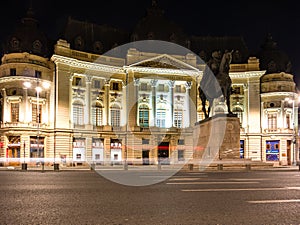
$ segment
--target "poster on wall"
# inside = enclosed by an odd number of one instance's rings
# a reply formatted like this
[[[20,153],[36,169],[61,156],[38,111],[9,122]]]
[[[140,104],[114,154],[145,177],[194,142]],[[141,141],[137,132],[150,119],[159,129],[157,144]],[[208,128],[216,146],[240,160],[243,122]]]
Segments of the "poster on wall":
[[[240,158],[244,158],[244,140],[240,140]]]
[[[120,164],[122,161],[122,144],[121,140],[117,139],[111,139],[111,144],[110,148],[111,152],[111,162],[114,164]]]
[[[270,141],[266,141],[266,160],[269,161],[279,161],[280,144],[280,141],[278,140],[274,140]]]
[[[92,141],[92,161],[95,163],[99,164],[103,163],[104,159],[104,139],[100,138],[93,138]]]
[[[85,161],[85,139],[83,138],[74,138],[73,141],[73,161],[76,162],[81,162]]]

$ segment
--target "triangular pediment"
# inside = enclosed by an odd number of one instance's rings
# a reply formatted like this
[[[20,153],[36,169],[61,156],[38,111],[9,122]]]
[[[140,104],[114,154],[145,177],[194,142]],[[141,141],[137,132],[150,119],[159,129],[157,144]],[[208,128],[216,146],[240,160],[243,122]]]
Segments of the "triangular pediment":
[[[156,68],[169,69],[188,70],[193,70],[197,69],[190,65],[171,56],[166,54],[162,54],[164,55],[161,55],[148,59],[129,65],[129,67],[139,67]]]

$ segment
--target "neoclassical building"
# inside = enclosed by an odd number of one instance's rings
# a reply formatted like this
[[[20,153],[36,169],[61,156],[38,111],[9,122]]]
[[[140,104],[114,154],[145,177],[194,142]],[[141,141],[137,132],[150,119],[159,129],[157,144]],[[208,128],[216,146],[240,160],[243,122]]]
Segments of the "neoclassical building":
[[[100,164],[121,164],[125,162],[135,164],[157,164],[159,160],[168,164],[184,163],[193,156],[193,152],[196,146],[193,142],[193,132],[195,123],[204,119],[198,89],[205,65],[214,50],[233,50],[233,58],[230,67],[230,76],[233,82],[231,100],[231,108],[240,120],[240,158],[291,166],[298,158],[298,94],[294,80],[289,59],[277,46],[271,35],[267,35],[260,52],[255,55],[248,55],[246,44],[241,37],[219,37],[186,35],[181,29],[165,18],[162,10],[154,3],[148,10],[146,16],[139,21],[131,33],[105,25],[99,25],[68,18],[62,36],[51,42],[39,29],[38,23],[30,9],[26,15],[4,44],[2,59],[0,67],[1,109],[0,150],[1,164],[5,165],[42,160],[50,164],[55,162],[67,165],[77,165],[93,162]],[[171,51],[165,52],[161,49],[143,48],[134,45],[122,52],[118,46],[143,40],[159,40],[183,47],[191,51],[181,54]],[[219,98],[215,101],[211,116],[220,113],[227,113],[227,107]]]

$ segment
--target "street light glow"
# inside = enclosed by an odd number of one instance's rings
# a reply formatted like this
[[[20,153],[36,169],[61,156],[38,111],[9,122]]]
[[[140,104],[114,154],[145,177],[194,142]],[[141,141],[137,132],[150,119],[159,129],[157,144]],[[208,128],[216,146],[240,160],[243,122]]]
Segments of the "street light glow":
[[[27,88],[30,88],[31,87],[31,83],[29,82],[24,82],[24,86]]]

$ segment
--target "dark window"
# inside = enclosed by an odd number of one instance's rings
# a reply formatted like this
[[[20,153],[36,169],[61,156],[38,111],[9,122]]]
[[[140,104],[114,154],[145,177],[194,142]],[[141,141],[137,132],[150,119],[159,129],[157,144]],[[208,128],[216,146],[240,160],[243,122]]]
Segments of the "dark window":
[[[142,142],[142,144],[149,144],[149,139],[144,139],[143,137]]]
[[[11,68],[10,71],[10,75],[12,76],[16,76],[16,68]]]
[[[100,80],[94,80],[94,88],[100,88]]]
[[[117,83],[113,83],[113,90],[119,90],[119,84]]]
[[[35,78],[41,78],[41,76],[42,72],[40,71],[35,71]]]
[[[178,139],[178,145],[184,145],[184,139]]]

